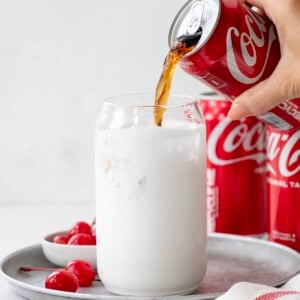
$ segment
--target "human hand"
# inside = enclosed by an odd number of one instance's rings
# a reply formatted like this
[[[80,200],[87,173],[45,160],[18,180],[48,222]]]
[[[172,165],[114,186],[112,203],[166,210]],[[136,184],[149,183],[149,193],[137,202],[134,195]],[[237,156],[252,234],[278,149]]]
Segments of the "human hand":
[[[239,95],[234,101],[228,115],[232,119],[238,119],[252,115],[259,115],[267,112],[285,100],[296,98],[300,97],[300,1],[298,0],[244,0],[245,2],[262,10],[272,21],[275,25],[278,33],[281,51],[281,59],[270,77],[266,79]]]

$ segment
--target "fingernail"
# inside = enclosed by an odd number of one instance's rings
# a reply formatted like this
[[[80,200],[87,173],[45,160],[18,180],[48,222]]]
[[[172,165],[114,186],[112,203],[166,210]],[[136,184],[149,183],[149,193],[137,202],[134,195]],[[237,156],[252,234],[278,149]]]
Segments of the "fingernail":
[[[244,117],[246,117],[250,115],[251,113],[242,105],[238,101],[234,101],[232,104],[230,109],[228,113],[228,117],[233,120],[238,120]]]

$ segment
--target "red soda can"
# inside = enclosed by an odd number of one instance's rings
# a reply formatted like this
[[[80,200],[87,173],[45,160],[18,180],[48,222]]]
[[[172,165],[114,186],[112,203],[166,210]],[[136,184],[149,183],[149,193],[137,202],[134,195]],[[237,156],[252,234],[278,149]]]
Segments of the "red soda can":
[[[268,190],[269,212],[269,236],[270,240],[286,245],[300,252],[300,129],[287,132],[282,132],[269,126],[267,136],[268,141],[267,154],[268,158],[267,162],[268,166]]]
[[[270,76],[280,59],[280,45],[274,24],[265,16],[260,15],[240,0],[190,0],[181,9],[174,20],[169,33],[169,43],[170,47],[174,46],[178,40],[194,41],[196,35],[195,48],[181,59],[180,65],[185,71],[220,93],[226,95],[232,100],[247,89]],[[300,98],[285,101],[267,113],[259,116],[261,120],[281,130],[289,130],[300,127]]]
[[[251,117],[236,121],[230,120],[227,115],[231,105],[231,101],[214,93],[205,93],[200,96],[199,104],[204,116],[206,124],[207,152],[207,218],[208,232],[218,232],[245,235],[263,236],[267,231],[267,212],[266,153],[266,125],[255,117]]]

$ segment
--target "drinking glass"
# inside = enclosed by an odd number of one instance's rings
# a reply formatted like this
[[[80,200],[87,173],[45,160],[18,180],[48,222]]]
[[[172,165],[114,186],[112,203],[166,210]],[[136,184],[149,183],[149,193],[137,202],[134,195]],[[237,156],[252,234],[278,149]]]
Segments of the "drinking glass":
[[[197,289],[206,272],[206,173],[205,128],[203,118],[196,101],[191,97],[171,95],[169,105],[161,107],[153,106],[155,95],[149,94],[131,94],[112,97],[104,102],[98,118],[95,133],[95,163],[97,238],[97,267],[99,275],[106,289],[115,294],[139,296],[159,296],[191,293]],[[154,116],[159,108],[164,111],[161,127],[154,124]]]

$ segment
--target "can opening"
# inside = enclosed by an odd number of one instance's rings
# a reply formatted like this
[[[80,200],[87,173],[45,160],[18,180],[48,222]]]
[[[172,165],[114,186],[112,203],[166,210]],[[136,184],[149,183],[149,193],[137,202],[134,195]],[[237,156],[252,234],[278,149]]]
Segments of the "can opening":
[[[170,48],[174,47],[178,42],[185,42],[189,46],[194,46],[194,49],[185,55],[185,57],[193,55],[196,52],[203,47],[213,34],[219,22],[221,11],[222,0],[189,0],[181,9],[177,14],[172,23],[169,33],[169,39],[168,43]]]
[[[185,44],[187,48],[188,47],[196,46],[197,45],[202,35],[202,31],[203,32],[201,25],[196,32],[194,34],[184,35],[179,36],[176,40],[178,41],[176,42],[181,42]]]

